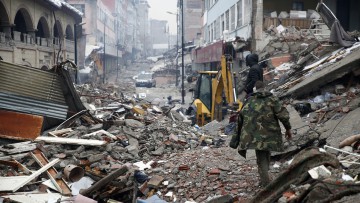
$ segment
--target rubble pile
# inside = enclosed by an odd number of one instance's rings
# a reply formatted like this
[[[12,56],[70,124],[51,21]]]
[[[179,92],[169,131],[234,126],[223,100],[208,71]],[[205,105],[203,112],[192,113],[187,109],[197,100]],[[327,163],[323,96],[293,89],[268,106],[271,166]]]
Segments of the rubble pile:
[[[136,175],[139,171],[144,169],[136,163],[163,159],[177,163],[184,160],[182,156],[174,159],[173,155],[185,151],[206,148],[217,148],[224,145],[226,136],[221,131],[226,125],[215,121],[202,129],[197,126],[190,126],[191,122],[182,114],[182,109],[176,106],[155,106],[146,101],[128,96],[117,86],[113,85],[99,86],[95,87],[87,84],[76,86],[81,101],[87,109],[75,114],[56,127],[46,131],[32,142],[22,142],[14,144],[5,144],[0,149],[2,153],[0,158],[2,170],[1,179],[8,180],[32,176],[32,171],[42,170],[43,172],[22,183],[15,189],[5,188],[0,191],[39,193],[37,192],[53,191],[43,198],[58,198],[57,194],[70,195],[106,202],[107,200],[114,199],[127,202],[137,197],[137,188],[142,181],[137,182]],[[73,172],[82,177],[73,180],[65,177],[66,170],[69,166],[76,166],[83,170]],[[25,197],[6,192],[4,197],[14,200]],[[183,180],[174,178],[172,184],[178,184]],[[43,163],[39,164],[34,163],[40,158],[36,156],[42,157]],[[155,161],[159,167],[161,161]],[[71,182],[76,182],[73,189]],[[203,196],[209,197],[204,192]],[[48,170],[48,174],[42,173]],[[45,168],[48,163],[52,164]],[[57,185],[61,179],[61,184]]]
[[[259,189],[257,179],[257,170],[254,166],[253,160],[243,161],[240,157],[234,156],[234,151],[224,148],[219,148],[212,150],[206,146],[199,149],[169,154],[162,156],[155,160],[156,166],[146,171],[151,177],[150,182],[154,179],[160,179],[156,185],[150,185],[149,181],[141,186],[141,190],[147,196],[153,188],[157,189],[157,194],[165,200],[169,202],[177,201],[178,202],[184,202],[188,201],[195,202],[207,202],[225,195],[230,194],[235,198],[247,199],[253,196]]]

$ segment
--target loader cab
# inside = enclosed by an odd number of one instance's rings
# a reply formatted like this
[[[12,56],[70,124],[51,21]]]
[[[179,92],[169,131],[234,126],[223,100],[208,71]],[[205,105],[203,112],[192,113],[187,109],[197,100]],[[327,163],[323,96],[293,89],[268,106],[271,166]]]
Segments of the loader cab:
[[[194,99],[196,100],[197,99],[201,101],[209,111],[209,113],[211,108],[212,102],[212,75],[204,73],[200,73],[199,77],[198,77],[195,89]]]

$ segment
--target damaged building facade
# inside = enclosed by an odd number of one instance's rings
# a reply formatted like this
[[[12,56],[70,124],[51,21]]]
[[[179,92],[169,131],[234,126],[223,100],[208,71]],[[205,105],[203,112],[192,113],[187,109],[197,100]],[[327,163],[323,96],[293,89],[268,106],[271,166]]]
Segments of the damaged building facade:
[[[217,1],[211,0],[203,0],[203,15],[202,40],[199,47],[194,50],[192,54],[193,66],[194,70],[215,70],[219,65],[223,47],[223,41],[230,41],[239,36],[244,43],[236,55],[236,61],[243,61],[245,55],[253,51],[260,53],[274,38],[266,32],[269,28],[281,25],[286,28],[290,27],[294,27],[300,32],[314,28],[314,35],[324,35],[328,39],[330,34],[329,30],[325,31],[315,31],[317,29],[323,29],[326,25],[314,22],[316,17],[313,11],[316,9],[318,2],[309,0],[296,1],[274,0],[276,1],[264,0],[253,1],[245,0],[235,0],[229,1],[221,0]],[[358,30],[360,16],[356,9],[357,1],[348,0],[348,1],[327,0],[323,1],[336,16],[345,29],[348,31]],[[234,63],[235,67],[244,68],[241,63]],[[256,23],[251,24],[252,20]],[[255,13],[250,12],[255,10]]]
[[[67,60],[74,60],[74,24],[80,23],[82,13],[77,10],[65,2],[54,1],[50,0],[42,1],[34,1],[30,4],[25,0],[0,0],[0,56],[5,61],[32,67],[47,69],[51,68],[56,63]],[[78,46],[80,54],[81,46]]]
[[[259,40],[258,46],[264,46],[258,53],[268,66],[264,71],[264,79],[267,89],[282,100],[282,106],[288,110],[293,139],[283,141],[283,150],[272,152],[268,171],[272,181],[266,186],[260,186],[256,156],[253,150],[248,152],[245,159],[235,150],[227,146],[240,125],[236,119],[236,112],[228,113],[223,121],[213,120],[202,126],[194,125],[193,115],[187,115],[183,105],[177,104],[175,87],[157,86],[173,79],[176,74],[174,66],[178,51],[174,50],[152,65],[153,78],[157,79],[156,90],[136,88],[135,74],[149,67],[147,63],[138,62],[131,70],[124,70],[116,84],[73,84],[69,73],[76,65],[69,61],[64,62],[50,70],[43,70],[0,61],[0,186],[0,202],[62,202],[66,203],[127,202],[143,202],[220,203],[241,202],[268,203],[357,202],[360,196],[360,45],[360,35],[346,32],[338,18],[326,4],[316,4],[316,12],[305,11],[310,18],[300,18],[305,12],[285,12],[272,9],[265,15],[266,2],[261,7],[261,34],[268,43]],[[203,47],[186,46],[185,65],[192,60],[189,53],[194,49],[198,56],[209,61],[199,64],[206,68],[217,68],[217,57],[226,54],[234,54],[233,49],[241,47],[242,51],[236,53],[234,64],[240,67],[241,53],[251,50],[250,41],[241,36],[236,47],[231,45],[232,39],[224,43],[220,40]],[[219,93],[217,109],[223,112],[232,110],[222,97],[235,96],[230,71],[222,71],[216,78],[230,77],[221,83],[213,80],[212,87]],[[222,60],[222,66],[231,69],[230,61]],[[225,86],[227,80],[229,88],[216,87],[215,82]],[[319,26],[312,23],[321,21],[320,29],[308,29]],[[301,8],[301,4],[295,4],[290,9]],[[212,0],[212,9],[220,1]],[[205,82],[205,87],[212,86]]]

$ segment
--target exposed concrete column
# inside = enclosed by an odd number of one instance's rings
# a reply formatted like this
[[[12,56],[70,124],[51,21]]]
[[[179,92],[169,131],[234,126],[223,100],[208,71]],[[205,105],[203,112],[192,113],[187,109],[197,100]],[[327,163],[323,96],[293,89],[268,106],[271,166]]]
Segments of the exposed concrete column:
[[[29,37],[27,41],[27,43],[29,43],[34,44],[35,42],[36,35],[35,34],[35,30],[29,30],[28,33],[28,37]]]
[[[5,34],[6,39],[11,39],[11,26],[9,25],[5,26],[3,26],[3,30]]]
[[[252,16],[251,23],[252,31],[251,35],[252,39],[252,44],[251,46],[252,52],[256,52],[259,51],[259,47],[260,47],[258,42],[261,42],[263,33],[263,0],[253,0],[252,5]]]

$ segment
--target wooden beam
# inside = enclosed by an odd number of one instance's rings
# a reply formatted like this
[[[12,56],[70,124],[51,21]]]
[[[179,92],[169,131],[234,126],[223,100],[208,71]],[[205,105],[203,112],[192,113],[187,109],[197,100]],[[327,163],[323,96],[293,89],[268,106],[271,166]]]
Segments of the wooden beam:
[[[89,188],[87,189],[80,190],[80,194],[86,196],[88,196],[95,191],[96,191],[104,187],[108,184],[113,180],[114,180],[120,176],[126,173],[128,170],[127,165],[126,167],[125,165],[120,168],[119,168],[111,173],[110,174],[99,181],[97,182]]]
[[[56,158],[58,159],[55,159],[47,164],[37,171],[35,172],[31,175],[25,180],[18,185],[12,192],[15,192],[22,187],[27,184],[34,179],[40,175],[44,172],[48,170],[51,167],[60,161],[60,159]]]
[[[101,146],[106,144],[107,143],[106,141],[94,140],[80,139],[72,138],[68,138],[50,137],[43,137],[43,136],[35,139],[35,142],[42,142],[58,144],[62,144],[79,145],[97,146]]]
[[[47,164],[37,171],[33,173],[29,176],[20,176],[4,177],[0,177],[0,191],[10,191],[15,192],[19,189],[24,186],[47,170],[54,165],[60,161],[60,159],[54,159],[54,160]]]
[[[104,130],[100,130],[87,134],[80,136],[84,138],[91,137],[99,133],[100,133],[107,136],[112,139],[115,140],[117,140],[117,137],[114,135]]]
[[[58,173],[56,169],[52,167],[47,170],[47,173],[51,181],[61,194],[68,196],[72,195],[71,194],[71,190],[70,188],[65,181],[61,178],[62,179],[57,179],[56,177]],[[40,150],[37,149],[33,152],[35,153],[31,153],[32,156],[40,166],[44,166],[45,165],[49,162],[46,157],[42,154]]]
[[[19,170],[23,171],[23,173],[27,175],[31,173],[29,169],[28,168],[17,161],[16,160],[10,161],[8,161],[0,160],[0,164],[10,166],[16,168],[20,169]]]
[[[54,137],[64,137],[63,134],[66,134],[73,131],[71,128],[64,128],[66,129],[57,130],[49,132],[48,134]]]

